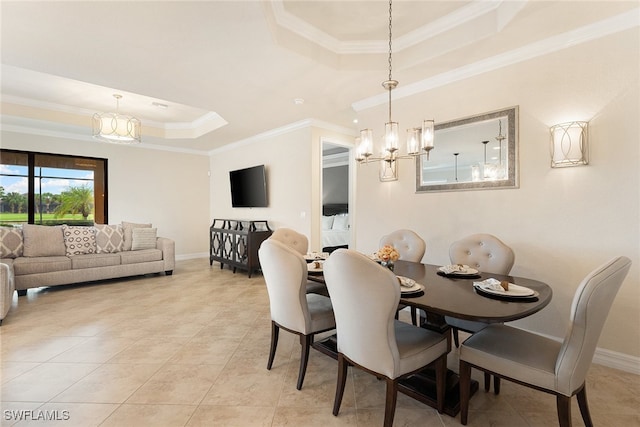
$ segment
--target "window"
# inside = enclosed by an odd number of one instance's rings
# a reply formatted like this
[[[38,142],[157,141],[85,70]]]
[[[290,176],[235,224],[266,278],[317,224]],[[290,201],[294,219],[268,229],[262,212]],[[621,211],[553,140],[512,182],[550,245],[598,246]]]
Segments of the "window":
[[[7,150],[0,150],[0,225],[17,225],[26,223],[48,225],[66,224],[87,225],[95,223],[107,223],[107,159]]]

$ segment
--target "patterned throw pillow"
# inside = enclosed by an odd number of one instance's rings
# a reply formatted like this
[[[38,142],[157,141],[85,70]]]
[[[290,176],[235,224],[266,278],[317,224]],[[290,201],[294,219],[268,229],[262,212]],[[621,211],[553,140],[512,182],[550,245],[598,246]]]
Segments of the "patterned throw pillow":
[[[133,228],[132,233],[132,250],[154,249],[156,248],[157,228]]]
[[[80,226],[71,226],[63,225],[62,228],[64,241],[66,248],[66,255],[71,256],[83,254],[92,254],[97,252],[95,229],[94,227]]]
[[[23,254],[23,250],[24,246],[22,229],[17,227],[0,227],[0,258],[12,258],[21,257]]]
[[[96,237],[97,253],[114,253],[123,251],[124,239],[124,231],[121,225],[112,225],[96,224],[94,225]]]
[[[132,230],[135,228],[151,228],[153,224],[141,224],[122,221],[122,226],[124,230],[124,240],[123,251],[127,251],[132,250]]]

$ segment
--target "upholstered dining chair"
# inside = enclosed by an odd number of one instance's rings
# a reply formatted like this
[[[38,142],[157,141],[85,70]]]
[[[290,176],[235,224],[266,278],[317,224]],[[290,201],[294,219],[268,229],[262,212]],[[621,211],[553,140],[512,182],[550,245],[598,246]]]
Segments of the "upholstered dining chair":
[[[305,235],[298,232],[289,228],[283,227],[275,230],[269,238],[279,241],[284,244],[295,250],[303,256],[307,254],[308,248],[308,239]]]
[[[387,245],[393,246],[398,251],[400,260],[415,262],[420,262],[425,254],[426,248],[426,243],[418,234],[411,230],[404,229],[400,229],[382,237],[379,243],[380,247]],[[415,307],[411,307],[411,317],[413,325],[418,325],[418,319],[417,310]],[[402,305],[400,309],[405,308]]]
[[[574,296],[570,312],[570,326],[562,343],[533,333],[501,324],[488,326],[465,340],[460,347],[460,367],[461,423],[466,426],[468,418],[471,368],[475,367],[490,372],[494,375],[556,396],[559,425],[563,427],[571,427],[571,397],[576,394],[583,421],[586,426],[593,426],[587,400],[585,379],[593,357],[598,340],[614,299],[631,265],[631,261],[625,257],[617,257],[597,268],[583,279]]]
[[[271,369],[274,359],[278,342],[279,330],[283,329],[299,336],[302,349],[297,385],[298,391],[302,388],[309,357],[309,351],[315,334],[335,329],[335,321],[331,301],[328,297],[306,292],[307,276],[307,269],[306,262],[301,254],[275,239],[269,238],[262,242],[259,251],[259,257],[269,297],[272,329],[270,351],[267,366],[267,370]]]
[[[512,249],[494,235],[481,233],[482,234],[473,234],[455,242],[450,246],[449,253],[451,263],[468,265],[482,272],[503,275],[508,275],[512,269],[515,259],[515,255]],[[455,346],[459,348],[459,330],[471,333],[475,333],[488,325],[485,323],[458,319],[446,316],[445,320],[451,326],[454,340]]]
[[[478,233],[466,237],[453,243],[450,247],[449,252],[450,259],[452,264],[464,264],[483,272],[504,275],[508,275],[512,268],[515,261],[515,255],[512,249],[498,238],[490,234]],[[451,327],[455,346],[459,348],[459,330],[471,333],[477,332],[489,325],[486,323],[466,320],[445,316],[445,320]],[[487,392],[490,388],[491,375],[485,371],[484,380],[484,387]],[[498,395],[500,388],[500,377],[494,377],[494,392]]]
[[[403,260],[415,262],[420,262],[425,254],[426,248],[426,243],[421,237],[412,230],[400,229],[382,237],[379,243],[380,247],[387,245],[391,245],[398,251],[400,260]]]
[[[308,239],[305,235],[289,228],[283,227],[275,230],[269,238],[279,241],[304,256],[308,251]],[[326,296],[328,297],[328,293],[324,284],[312,281],[307,281],[306,288],[306,293],[313,293]]]
[[[446,376],[446,358],[451,346],[447,336],[396,320],[395,315],[400,297],[400,287],[396,276],[389,270],[373,262],[366,256],[353,250],[339,249],[331,255],[324,265],[324,275],[333,305],[336,321],[338,360],[338,377],[333,410],[333,415],[338,415],[344,391],[348,366],[354,365],[386,381],[386,397],[384,426],[392,426],[397,398],[398,380],[414,373],[434,363],[436,371],[437,397],[437,408],[439,412],[443,411]]]

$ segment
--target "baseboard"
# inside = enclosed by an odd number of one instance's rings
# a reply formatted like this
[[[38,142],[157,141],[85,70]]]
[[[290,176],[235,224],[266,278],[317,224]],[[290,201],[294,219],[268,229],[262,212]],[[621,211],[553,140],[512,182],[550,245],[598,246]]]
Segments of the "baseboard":
[[[609,350],[597,348],[593,359],[593,363],[612,368],[617,369],[637,375],[640,375],[640,358]]]
[[[193,259],[204,258],[208,258],[210,254],[206,253],[192,253],[190,254],[186,254],[176,255],[175,257],[176,261],[180,261]]]
[[[601,348],[596,348],[592,362],[599,365],[628,372],[636,375],[640,375],[640,357],[637,357],[614,351]],[[530,331],[529,331],[557,341],[562,342],[561,338],[545,334],[541,334],[535,331]],[[528,329],[520,328],[526,330]]]

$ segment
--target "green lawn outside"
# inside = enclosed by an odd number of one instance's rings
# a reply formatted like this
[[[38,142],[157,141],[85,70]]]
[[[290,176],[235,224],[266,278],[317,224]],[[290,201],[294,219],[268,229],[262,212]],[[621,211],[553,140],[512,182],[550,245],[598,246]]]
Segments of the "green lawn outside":
[[[35,220],[36,224],[45,223],[43,224],[51,223],[60,224],[66,222],[93,222],[94,215],[90,215],[86,221],[83,218],[80,214],[70,215],[72,214],[67,214],[61,217],[55,218],[54,213],[46,213],[41,215],[36,213]],[[2,212],[0,215],[0,224],[21,223],[27,223],[27,213],[12,213]]]

